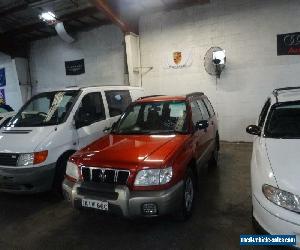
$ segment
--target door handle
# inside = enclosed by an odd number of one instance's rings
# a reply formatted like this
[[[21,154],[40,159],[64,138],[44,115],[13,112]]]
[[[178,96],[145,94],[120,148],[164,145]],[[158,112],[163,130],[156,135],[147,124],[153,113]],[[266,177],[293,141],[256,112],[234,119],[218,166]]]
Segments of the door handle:
[[[106,133],[110,132],[110,129],[112,128],[105,127],[103,130],[104,133]]]

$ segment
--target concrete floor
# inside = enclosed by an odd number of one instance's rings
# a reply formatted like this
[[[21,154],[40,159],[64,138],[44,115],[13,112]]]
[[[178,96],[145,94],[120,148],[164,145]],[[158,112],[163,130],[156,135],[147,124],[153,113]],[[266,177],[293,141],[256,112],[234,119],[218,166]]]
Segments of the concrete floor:
[[[251,222],[251,208],[249,167],[252,144],[237,144],[223,143],[220,158],[220,168],[211,172],[206,168],[202,169],[200,179],[200,188],[193,216],[187,223],[176,222],[169,218],[163,218],[155,220],[137,221],[130,221],[122,218],[100,215],[92,213],[81,213],[72,209],[64,202],[58,200],[50,194],[27,196],[0,194],[0,249],[140,249],[240,249],[239,242],[239,234],[254,234]],[[254,248],[258,249],[271,249],[269,248]],[[243,249],[253,249],[244,247]]]

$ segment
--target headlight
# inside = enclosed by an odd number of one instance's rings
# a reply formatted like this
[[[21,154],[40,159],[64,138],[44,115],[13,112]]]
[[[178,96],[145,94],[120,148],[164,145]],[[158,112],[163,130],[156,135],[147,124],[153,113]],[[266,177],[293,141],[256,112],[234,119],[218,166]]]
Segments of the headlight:
[[[300,197],[291,193],[287,192],[266,184],[262,185],[262,190],[266,198],[275,204],[286,209],[296,212],[300,212]]]
[[[170,181],[172,177],[172,167],[167,167],[169,168],[159,169],[147,169],[139,171],[136,177],[134,184],[136,186],[152,186],[165,184],[169,182],[171,182]]]
[[[68,161],[67,164],[66,171],[66,175],[70,177],[75,180],[78,180],[79,178],[79,167],[75,164],[71,162]]]
[[[37,164],[44,162],[47,159],[48,153],[47,149],[46,151],[36,152],[32,153],[28,153],[20,154],[18,160],[18,166],[27,166]]]

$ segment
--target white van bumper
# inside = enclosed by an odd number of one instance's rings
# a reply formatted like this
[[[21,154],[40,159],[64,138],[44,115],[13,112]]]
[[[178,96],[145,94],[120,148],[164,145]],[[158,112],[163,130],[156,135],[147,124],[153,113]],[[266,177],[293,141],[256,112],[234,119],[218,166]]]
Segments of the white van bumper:
[[[20,168],[7,168],[0,166],[0,192],[19,193],[34,193],[43,192],[51,189],[55,172],[56,163],[51,164],[38,167]]]

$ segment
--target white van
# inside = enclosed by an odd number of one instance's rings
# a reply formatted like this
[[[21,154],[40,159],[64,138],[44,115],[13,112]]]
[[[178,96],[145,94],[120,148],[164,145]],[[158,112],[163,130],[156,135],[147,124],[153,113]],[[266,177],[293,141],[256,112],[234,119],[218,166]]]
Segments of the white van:
[[[0,132],[0,191],[18,193],[31,193],[42,192],[54,188],[60,190],[63,179],[68,158],[76,151],[86,146],[92,142],[108,133],[111,126],[120,116],[130,103],[143,95],[143,90],[137,87],[119,86],[100,86],[96,87],[85,87],[81,88],[75,87],[65,89],[57,91],[41,93],[33,97],[26,103],[9,123]]]

